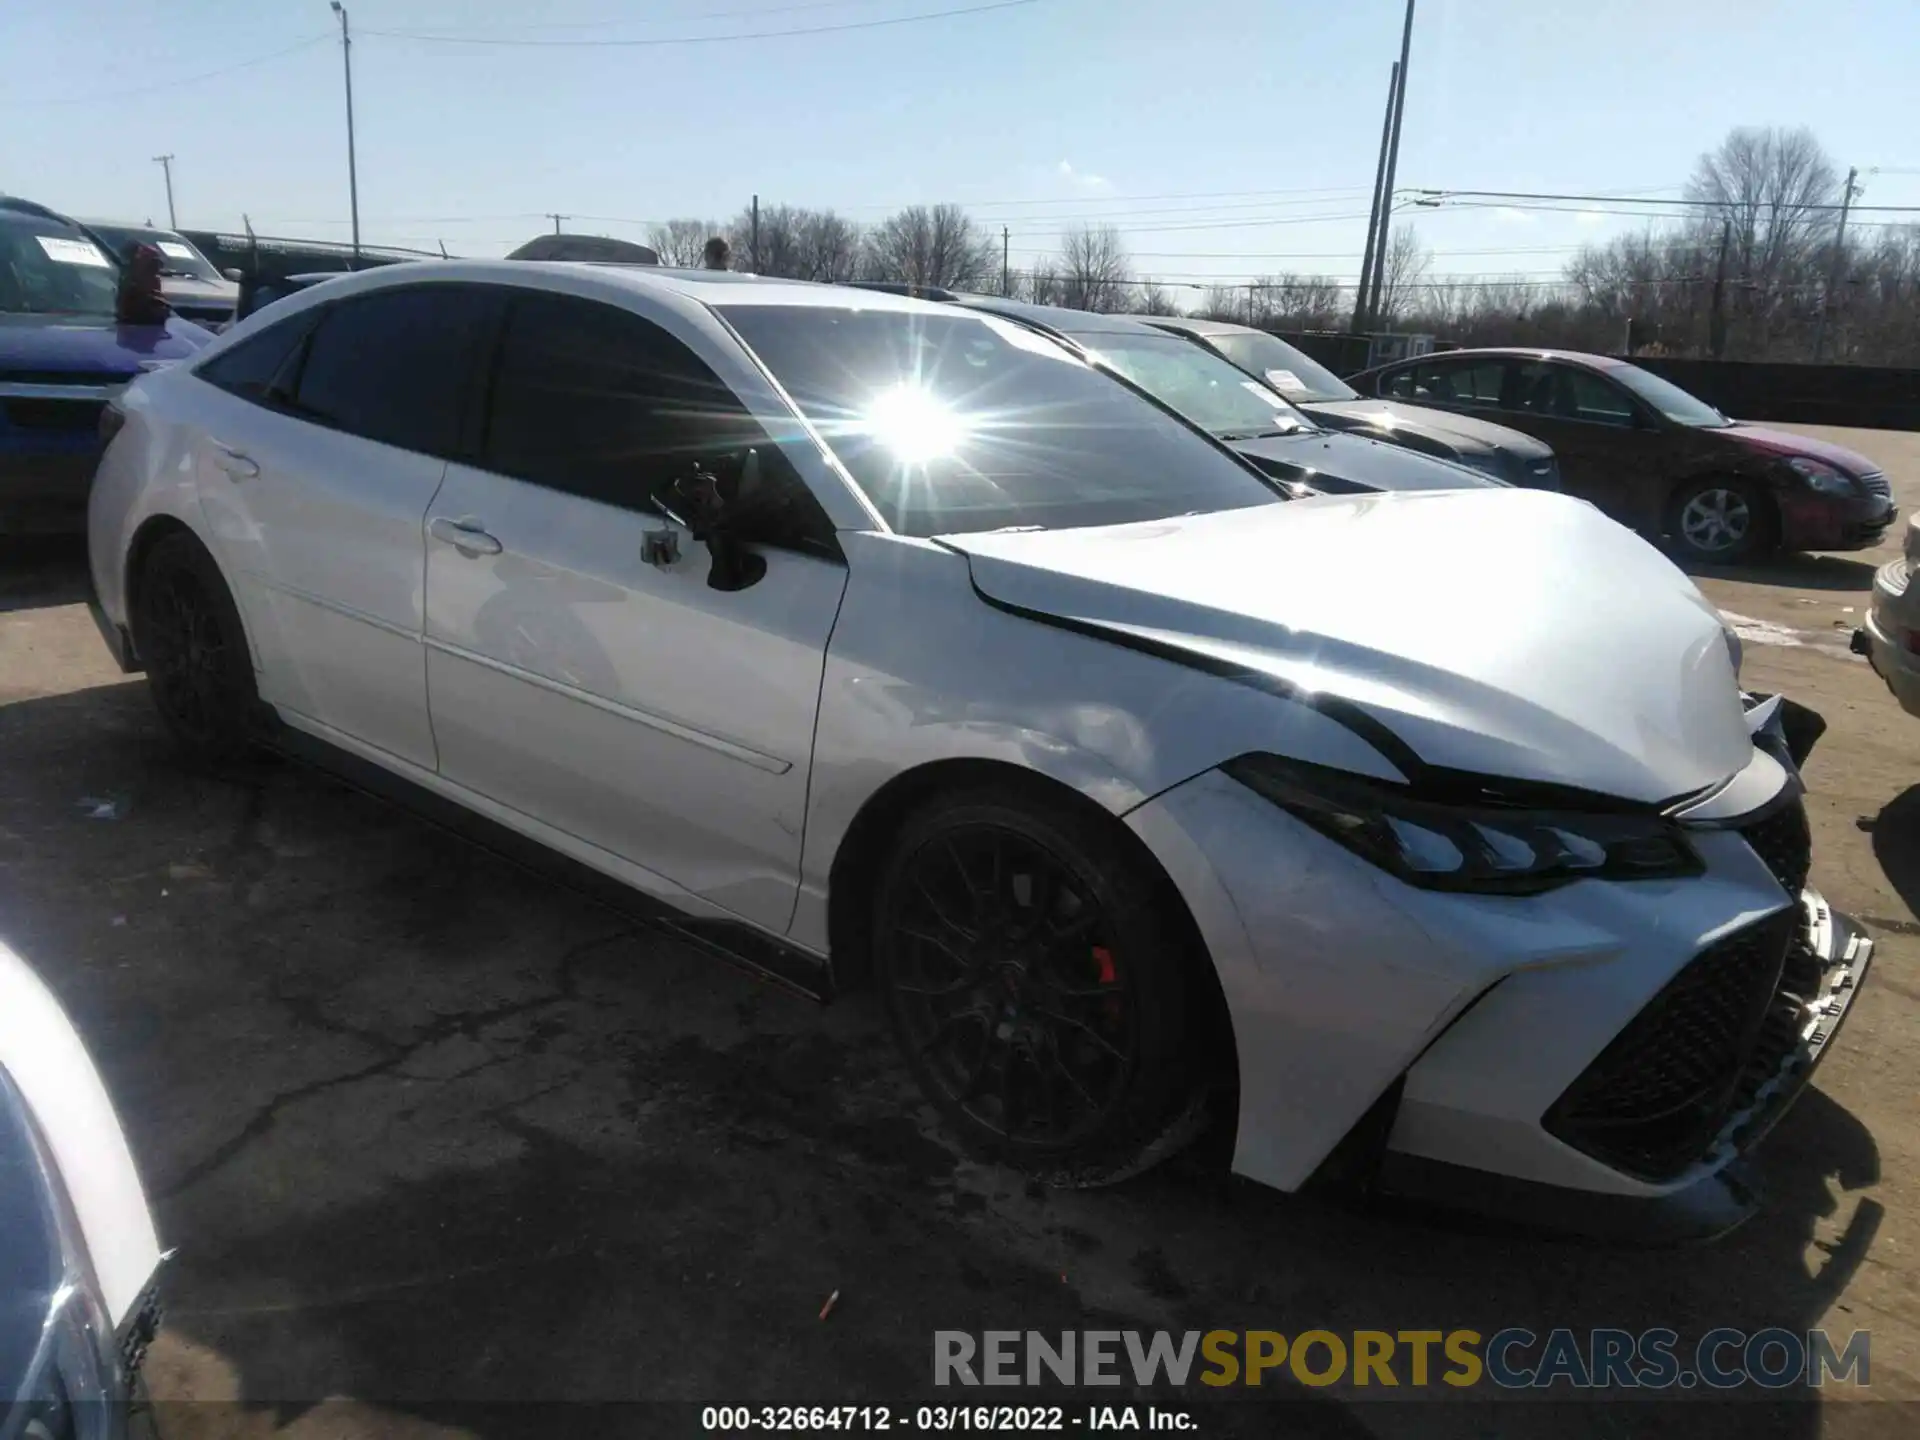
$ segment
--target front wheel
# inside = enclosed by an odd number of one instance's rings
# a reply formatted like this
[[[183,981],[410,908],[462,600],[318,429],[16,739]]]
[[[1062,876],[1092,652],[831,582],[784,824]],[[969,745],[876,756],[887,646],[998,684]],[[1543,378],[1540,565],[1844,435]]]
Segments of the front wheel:
[[[130,618],[136,647],[148,675],[151,692],[164,723],[191,761],[210,768],[226,765],[242,758],[251,747],[257,696],[250,654],[237,608],[214,560],[194,536],[180,531],[158,541],[141,564]]]
[[[1710,477],[1683,485],[1671,502],[1667,527],[1676,550],[1686,559],[1703,564],[1736,564],[1755,558],[1773,547],[1774,527],[1769,503],[1748,482],[1722,477]]]
[[[1190,1036],[1196,955],[1160,878],[1107,817],[1022,791],[991,789],[939,798],[910,820],[895,847],[877,895],[873,934],[876,974],[900,1048],[926,1096],[970,1148],[1052,1184],[1110,1184],[1159,1161],[1198,1131],[1204,1106]]]

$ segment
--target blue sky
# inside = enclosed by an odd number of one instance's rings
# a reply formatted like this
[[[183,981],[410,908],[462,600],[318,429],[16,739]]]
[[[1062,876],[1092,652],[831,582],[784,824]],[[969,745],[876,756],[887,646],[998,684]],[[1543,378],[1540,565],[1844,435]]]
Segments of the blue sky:
[[[703,44],[605,44],[857,24],[990,4],[988,0],[354,0],[351,10],[363,238],[495,255],[569,214],[568,230],[641,236],[652,218],[732,215],[750,198],[834,207],[865,221],[912,201],[957,200],[1011,239],[1016,268],[1052,246],[1062,223],[1107,216],[1122,228],[1140,272],[1192,284],[1297,268],[1349,277],[1356,271],[1389,66],[1398,49],[1400,0],[1031,0],[915,23]],[[1420,0],[1399,177],[1403,187],[1677,195],[1696,157],[1736,124],[1810,124],[1840,164],[1867,168],[1865,205],[1920,205],[1920,139],[1912,67],[1920,49],[1917,0]],[[244,212],[260,232],[346,238],[348,207],[340,46],[326,0],[7,0],[0,8],[0,187],[85,216],[165,220],[159,153],[172,152],[181,224],[236,229]],[[1640,222],[1611,215],[1459,208],[1415,213],[1439,274],[1555,274],[1574,246]],[[436,44],[383,31],[545,44]]]

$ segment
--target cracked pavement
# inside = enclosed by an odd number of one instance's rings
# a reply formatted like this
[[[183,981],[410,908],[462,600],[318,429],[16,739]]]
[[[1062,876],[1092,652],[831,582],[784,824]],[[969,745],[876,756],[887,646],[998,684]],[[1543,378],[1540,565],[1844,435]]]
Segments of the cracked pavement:
[[[1216,1145],[1107,1192],[1042,1191],[955,1154],[913,1092],[870,999],[816,1006],[300,767],[270,762],[222,781],[189,776],[174,763],[143,688],[113,671],[78,597],[77,549],[0,550],[0,933],[44,973],[78,1024],[114,1092],[175,1260],[149,1376],[166,1436],[555,1434],[550,1407],[475,1408],[506,1400],[873,1403],[926,1397],[934,1329],[1551,1327],[1872,1329],[1873,1399],[1788,1393],[1791,1404],[1547,1404],[1475,1391],[1419,1405],[1285,1384],[1234,1402],[1195,1399],[1205,1434],[1320,1435],[1908,1434],[1920,1392],[1920,1235],[1912,1074],[1920,1023],[1920,734],[1865,667],[1822,646],[1749,646],[1748,683],[1808,699],[1832,724],[1810,767],[1818,885],[1868,924],[1881,947],[1872,980],[1817,1084],[1759,1152],[1769,1208],[1737,1236],[1710,1248],[1643,1255],[1486,1231],[1412,1215],[1355,1213],[1267,1193],[1223,1176]],[[1859,604],[1871,557],[1824,557],[1702,582],[1718,604],[1753,617]],[[1920,503],[1920,436],[1853,437],[1893,474],[1904,511]],[[592,1423],[601,1433],[668,1433],[656,1412],[615,1409]],[[113,799],[118,819],[92,818],[84,797]]]

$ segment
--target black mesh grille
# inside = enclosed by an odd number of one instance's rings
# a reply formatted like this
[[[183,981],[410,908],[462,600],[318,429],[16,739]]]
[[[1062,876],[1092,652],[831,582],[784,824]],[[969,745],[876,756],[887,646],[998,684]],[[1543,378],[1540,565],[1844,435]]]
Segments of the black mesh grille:
[[[1791,897],[1797,901],[1808,877],[1811,860],[1811,835],[1803,801],[1796,797],[1790,804],[1779,807],[1763,818],[1741,828],[1740,833]]]
[[[1567,1143],[1619,1169],[1651,1179],[1668,1179],[1696,1159],[1727,1117],[1779,994],[1786,951],[1800,924],[1797,907],[1764,919],[1705,949],[1669,981],[1555,1103],[1543,1122],[1547,1130]]]
[[[104,402],[97,400],[13,397],[0,401],[0,410],[11,425],[24,430],[93,432],[97,429]]]

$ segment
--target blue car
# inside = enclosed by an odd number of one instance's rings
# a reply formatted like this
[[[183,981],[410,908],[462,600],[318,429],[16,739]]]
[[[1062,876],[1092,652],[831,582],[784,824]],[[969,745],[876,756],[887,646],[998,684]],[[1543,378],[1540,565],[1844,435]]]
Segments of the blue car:
[[[108,399],[139,374],[190,357],[212,340],[212,333],[172,315],[162,324],[119,324],[116,318],[119,267],[80,226],[44,206],[0,196],[0,534],[83,529],[88,488],[100,450],[99,419]]]

